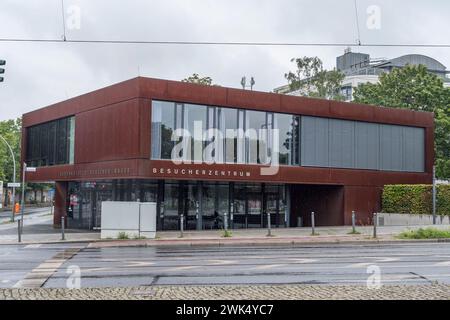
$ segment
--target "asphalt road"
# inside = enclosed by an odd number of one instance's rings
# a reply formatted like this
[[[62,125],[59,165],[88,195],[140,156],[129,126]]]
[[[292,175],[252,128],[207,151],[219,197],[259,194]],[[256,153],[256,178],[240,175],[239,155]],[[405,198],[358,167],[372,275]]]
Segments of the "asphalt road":
[[[26,207],[24,210],[24,215],[34,214],[37,213],[50,212],[51,208],[49,207]],[[0,212],[0,218],[6,218],[10,219],[12,214],[10,210],[3,210],[1,211]]]
[[[379,267],[382,284],[426,284],[436,281],[450,285],[450,243],[429,243],[411,244],[389,245],[314,245],[297,247],[287,246],[263,247],[132,247],[110,248],[85,248],[86,244],[30,245],[26,246],[14,245],[0,246],[0,287],[11,287],[44,262],[54,261],[54,256],[70,248],[82,248],[79,252],[55,268],[55,272],[43,283],[43,287],[66,287],[67,280],[74,268],[81,268],[81,287],[96,287],[154,285],[196,285],[219,284],[285,284],[289,283],[322,284],[365,284],[374,267]]]

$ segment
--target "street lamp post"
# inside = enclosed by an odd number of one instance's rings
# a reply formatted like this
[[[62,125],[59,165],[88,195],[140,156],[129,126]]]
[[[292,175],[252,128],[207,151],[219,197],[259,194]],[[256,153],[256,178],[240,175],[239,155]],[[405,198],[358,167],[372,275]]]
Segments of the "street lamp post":
[[[24,212],[24,208],[25,186],[25,180],[26,166],[26,162],[23,162],[22,182],[22,188],[21,205],[21,213],[22,225],[23,223]]]
[[[13,161],[13,179],[12,204],[12,222],[14,222],[14,218],[15,202],[15,192],[16,174],[16,163],[14,153],[11,146],[10,145],[3,136],[0,135],[0,138],[4,141],[8,148],[11,154]]]
[[[27,166],[26,162],[23,162],[22,182],[22,188],[21,207],[21,231],[20,231],[22,234],[23,226],[24,213],[25,195],[25,180],[26,172],[36,172],[36,168],[34,167],[27,167]]]

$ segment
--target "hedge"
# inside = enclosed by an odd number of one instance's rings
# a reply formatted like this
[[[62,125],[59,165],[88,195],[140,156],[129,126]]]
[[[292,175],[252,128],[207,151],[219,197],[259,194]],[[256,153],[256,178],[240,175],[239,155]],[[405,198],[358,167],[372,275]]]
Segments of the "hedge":
[[[382,211],[388,213],[399,213],[422,214],[432,214],[432,185],[386,185],[383,190],[382,199]],[[450,185],[437,185],[436,202],[437,202],[436,211],[438,215],[450,215]]]

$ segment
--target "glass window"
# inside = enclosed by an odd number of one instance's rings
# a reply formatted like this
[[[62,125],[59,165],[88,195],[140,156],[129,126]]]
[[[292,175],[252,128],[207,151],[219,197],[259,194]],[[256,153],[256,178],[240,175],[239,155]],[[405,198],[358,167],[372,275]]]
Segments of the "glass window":
[[[171,159],[171,153],[173,148],[174,142],[171,140],[173,132],[175,128],[175,106],[173,102],[153,101],[152,104],[152,134],[151,138],[152,144],[152,158],[157,159]]]
[[[233,228],[246,228],[247,224],[246,211],[246,201],[247,197],[246,192],[246,185],[241,183],[235,183],[233,190],[233,211],[234,215]]]
[[[179,217],[178,219],[179,211],[179,186],[177,182],[172,183],[166,182],[164,185],[164,221],[163,230],[177,230],[179,226]]]
[[[202,105],[184,104],[184,129],[188,130],[190,137],[190,142],[187,146],[191,153],[186,159],[190,159],[196,162],[203,162],[203,132],[205,131],[207,122],[207,107]]]
[[[267,139],[261,134],[263,129],[267,129],[266,118],[266,113],[258,111],[250,111],[246,110],[246,125],[245,130],[246,134],[247,156],[247,163],[261,164],[266,162],[267,152]]]
[[[229,185],[226,183],[208,182],[204,182],[202,190],[202,217],[203,229],[218,229],[223,228],[223,221],[224,213],[228,213],[229,199],[228,200],[229,192]]]
[[[70,117],[72,118],[69,118],[69,162],[71,164],[75,163],[74,162],[75,142],[75,117]]]
[[[37,167],[42,166],[49,166],[57,164],[70,164],[74,163],[75,117],[68,117],[27,128],[26,160],[28,165]]]
[[[237,163],[245,163],[246,159],[246,146],[244,133],[245,129],[245,118],[246,114],[244,110],[238,110],[238,122],[237,145],[236,149],[237,153]]]
[[[57,130],[59,134],[57,136],[57,155],[56,153],[57,159],[57,164],[62,164],[67,163],[68,150],[67,145],[67,135],[68,131],[67,124],[67,119],[60,119],[57,123]]]
[[[298,147],[299,140],[298,139],[298,117],[286,114],[275,114],[275,126],[279,131],[279,140],[278,144],[279,158],[279,164],[284,165],[298,164]]]
[[[293,116],[292,138],[293,144],[292,143],[291,163],[289,164],[296,165],[300,165],[300,154],[301,150],[300,141],[300,116]]]
[[[224,141],[223,145],[224,151],[223,153],[225,162],[230,163],[236,163],[237,159],[237,124],[238,126],[237,115],[238,113],[236,109],[226,108],[219,108],[219,129],[223,136]]]
[[[157,202],[158,194],[158,185],[157,181],[147,180],[143,180],[141,181],[140,182],[140,201],[143,202]]]

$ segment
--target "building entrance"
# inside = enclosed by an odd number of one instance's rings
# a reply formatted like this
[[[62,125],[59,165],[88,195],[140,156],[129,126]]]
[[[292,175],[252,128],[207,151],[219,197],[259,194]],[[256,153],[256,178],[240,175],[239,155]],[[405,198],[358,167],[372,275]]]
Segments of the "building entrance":
[[[180,216],[184,216],[184,230],[204,230],[223,229],[225,225],[225,218],[229,229],[248,228],[267,228],[267,213],[271,213],[271,227],[284,227],[288,225],[287,192],[287,186],[274,184],[240,183],[229,182],[156,180],[106,180],[93,182],[69,182],[68,207],[68,222],[70,227],[87,229],[96,229],[101,227],[101,202],[106,201],[130,201],[157,202],[157,225],[159,230],[179,230],[181,221]]]

